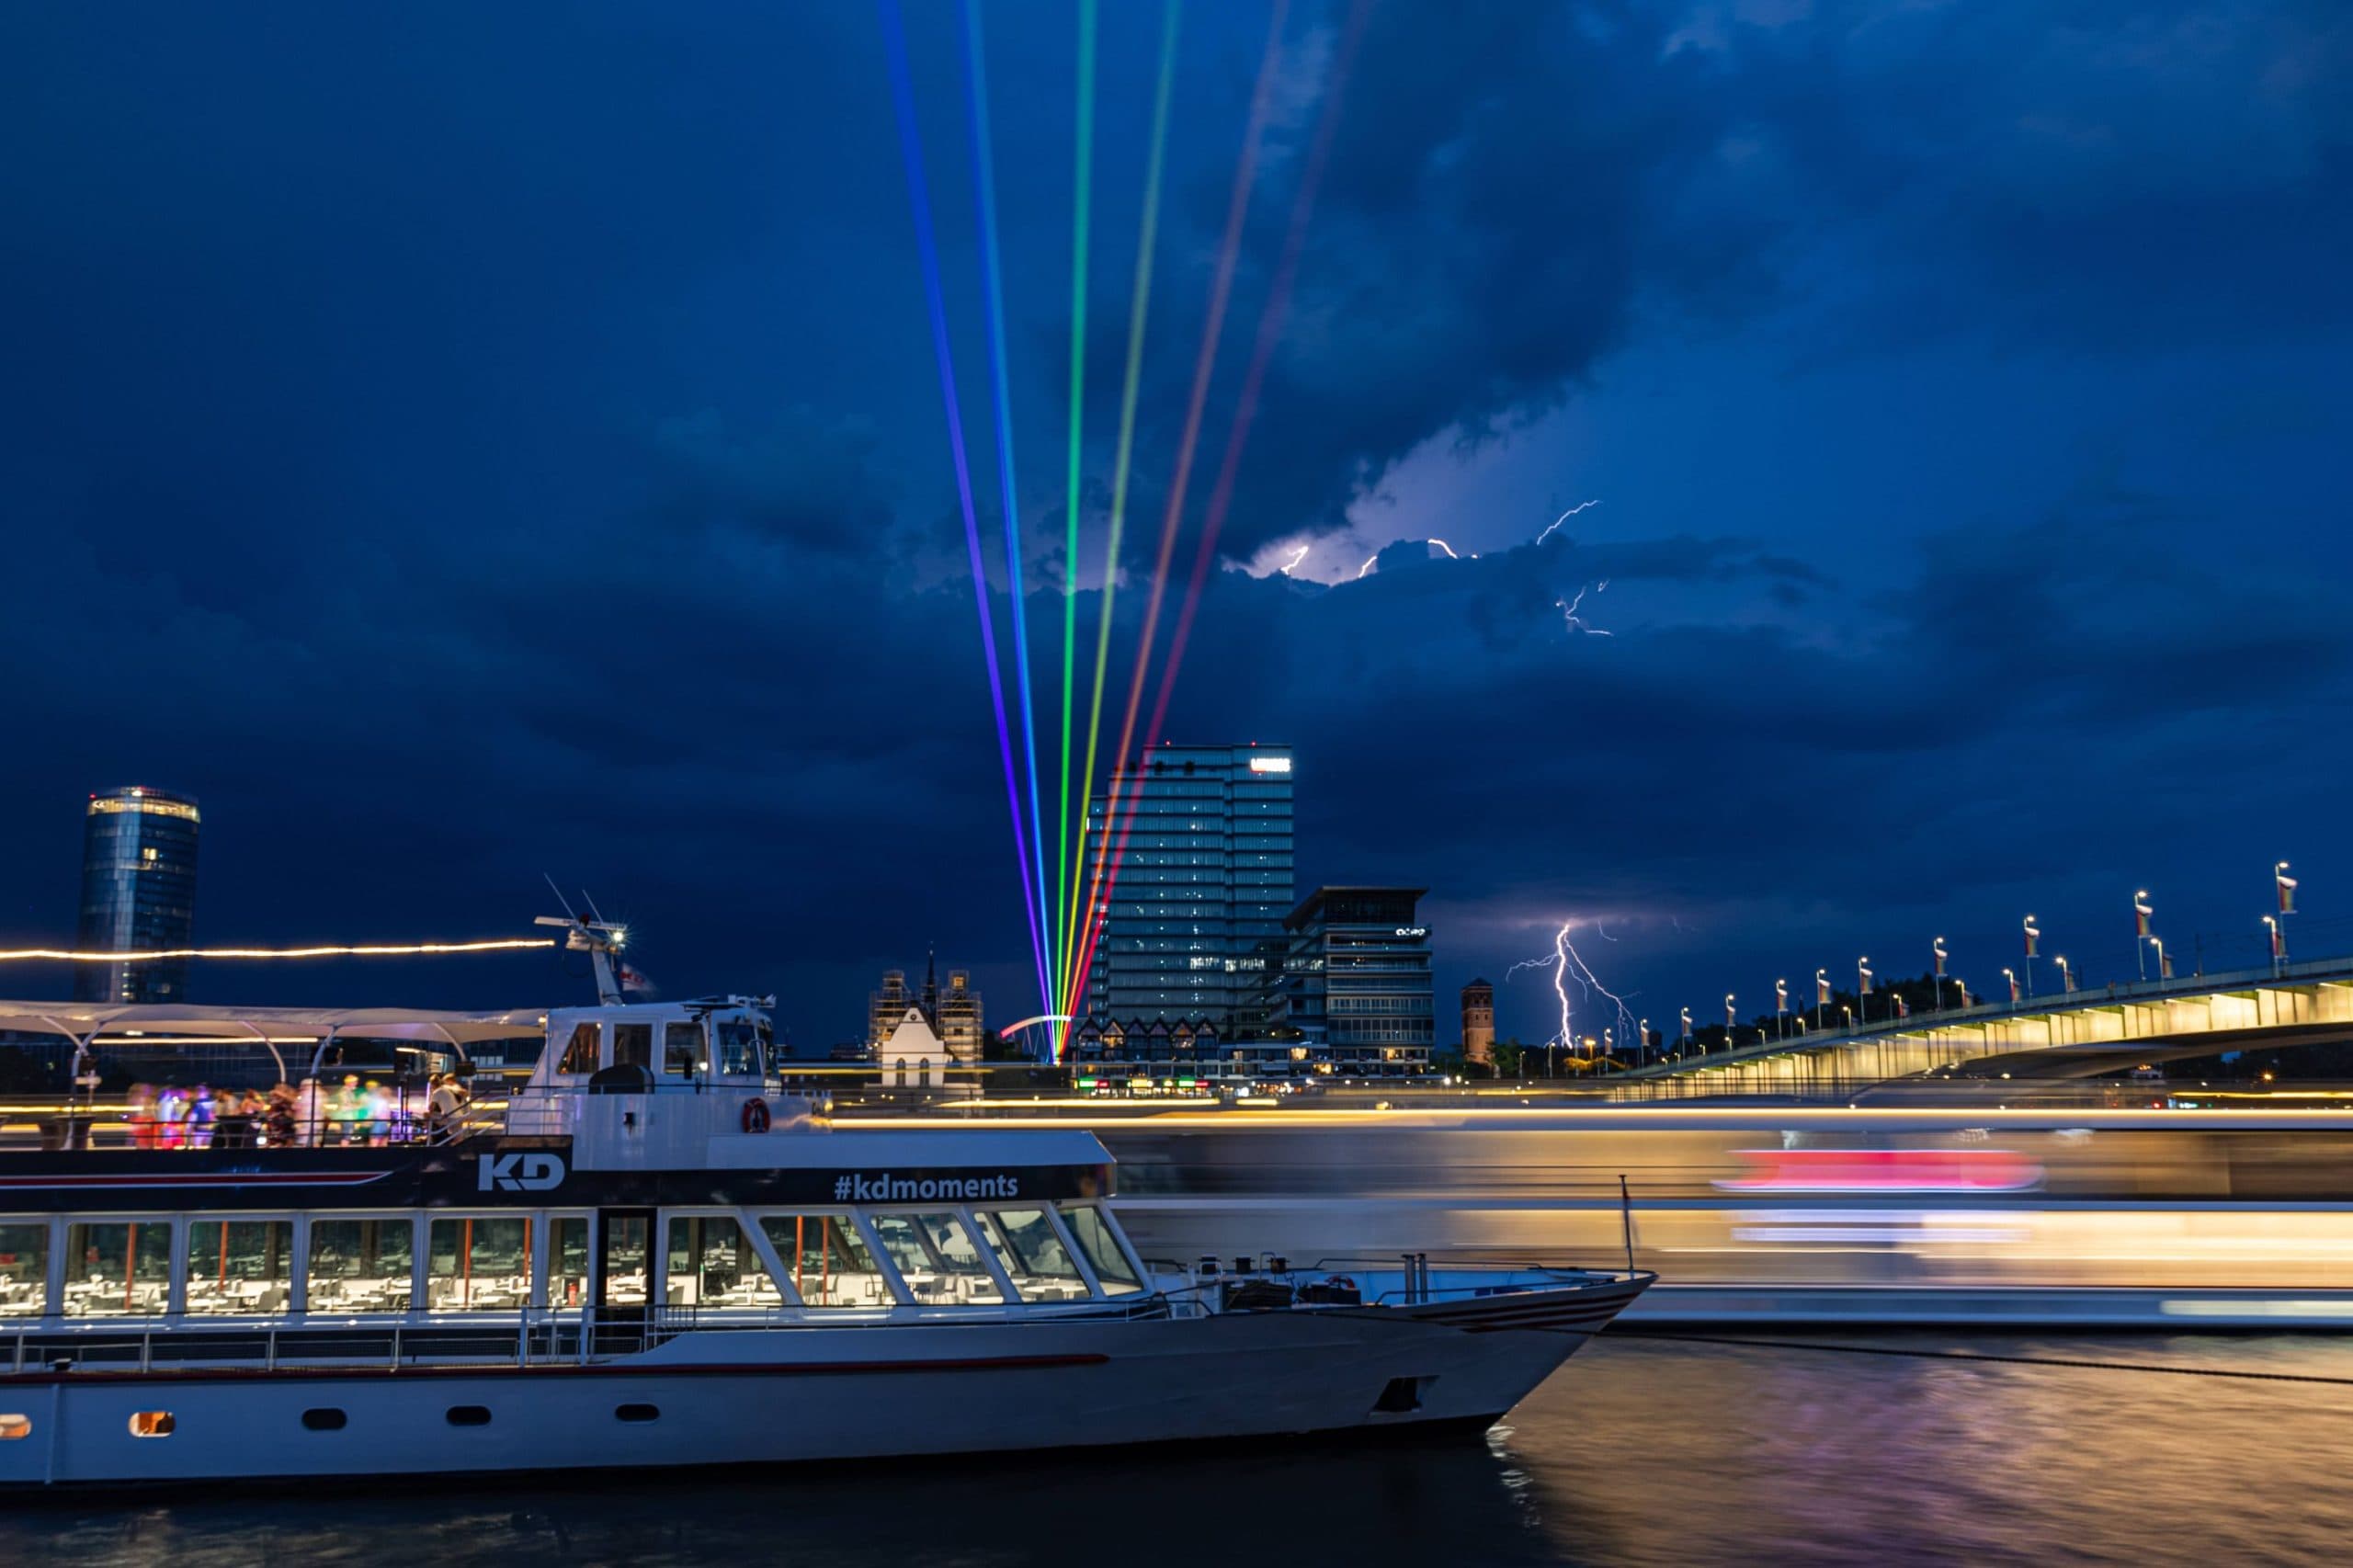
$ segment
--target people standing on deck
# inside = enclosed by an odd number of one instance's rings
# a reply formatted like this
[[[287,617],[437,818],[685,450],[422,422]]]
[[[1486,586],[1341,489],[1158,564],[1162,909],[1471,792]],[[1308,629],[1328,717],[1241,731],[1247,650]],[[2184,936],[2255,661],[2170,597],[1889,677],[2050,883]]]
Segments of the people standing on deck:
[[[181,1148],[184,1143],[188,1108],[188,1096],[185,1090],[176,1085],[165,1085],[159,1090],[155,1105],[156,1146],[170,1149]]]
[[[214,1098],[209,1087],[199,1084],[187,1094],[185,1117],[186,1133],[185,1145],[196,1149],[209,1148],[211,1142],[215,1113]]]
[[[392,1129],[393,1097],[377,1080],[368,1080],[361,1101],[362,1123],[366,1142],[370,1146],[382,1147],[390,1142]]]
[[[157,1108],[158,1091],[153,1085],[139,1083],[131,1085],[127,1098],[126,1121],[134,1149],[151,1149],[156,1147],[159,1130]]]
[[[271,1147],[292,1147],[300,1143],[300,1116],[295,1091],[282,1080],[268,1092],[263,1119],[267,1145]]]
[[[359,1078],[355,1074],[346,1075],[341,1086],[329,1095],[324,1112],[333,1131],[332,1142],[338,1145],[348,1145],[361,1135],[358,1125],[364,1113],[363,1095]]]
[[[428,1134],[431,1141],[437,1142],[448,1142],[456,1136],[467,1100],[466,1091],[459,1084],[453,1073],[435,1074],[428,1103]]]

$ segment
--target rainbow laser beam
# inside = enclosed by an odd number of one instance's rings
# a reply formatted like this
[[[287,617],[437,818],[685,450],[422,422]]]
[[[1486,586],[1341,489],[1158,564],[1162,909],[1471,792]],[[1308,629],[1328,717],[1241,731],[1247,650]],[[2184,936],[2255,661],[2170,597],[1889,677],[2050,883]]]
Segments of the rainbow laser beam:
[[[37,949],[0,950],[0,961],[133,962],[184,959],[231,960],[275,960],[349,957],[437,956],[544,949],[557,945],[553,937],[442,943],[430,942],[395,945],[330,945],[280,949],[253,948],[190,948],[125,951]]]
[[[1144,745],[1147,752],[1160,735],[1199,603],[1216,557],[1217,542],[1237,483],[1239,467],[1274,351],[1280,339],[1316,197],[1336,135],[1344,89],[1365,25],[1370,0],[1353,0],[1344,37],[1327,78],[1308,156],[1296,189],[1276,270],[1259,317],[1252,353],[1236,402],[1222,456],[1204,517],[1190,578],[1170,645]],[[1285,574],[1302,562],[1307,551],[1303,545]]]
[[[921,147],[904,24],[897,0],[878,0],[889,75],[949,440],[1003,769],[1041,995],[1050,994],[1040,916],[1029,872],[1029,860],[995,632],[949,333],[940,264]]]
[[[1119,432],[1116,442],[1112,491],[1087,738],[1072,864],[1074,893],[1079,893],[1086,824],[1098,751],[1125,509],[1131,473],[1143,339],[1148,310],[1182,0],[1167,0],[1164,7],[1158,69],[1131,296]],[[1084,991],[1083,965],[1069,963],[1064,974],[1063,1012],[1076,1012]],[[1081,920],[1092,906],[1092,897],[1081,894],[1072,900],[1066,955],[1079,949]],[[1088,919],[1086,945],[1091,950],[1093,922]]]
[[[1275,273],[1260,313],[1254,344],[1203,521],[1188,585],[1181,604],[1145,736],[1144,748],[1147,753],[1162,732],[1201,597],[1216,557],[1216,543],[1236,487],[1240,462],[1292,292],[1314,202],[1336,135],[1345,85],[1365,27],[1370,0],[1353,0],[1342,42],[1327,80],[1309,154],[1296,190]],[[1127,835],[1123,824],[1108,869],[1107,888],[1115,889]],[[1278,15],[1268,46],[1271,52],[1280,33],[1281,17]],[[1304,547],[1285,570],[1286,574],[1306,556]]]
[[[1128,758],[1134,740],[1173,554],[1240,248],[1241,233],[1256,176],[1288,11],[1288,0],[1275,0],[1230,198],[1223,234],[1214,268],[1207,315],[1165,509],[1160,541],[1140,633],[1136,660],[1116,756]],[[1105,874],[1113,837],[1125,840],[1123,825],[1098,840],[1094,886],[1108,890],[1116,881]],[[1120,794],[1116,772],[1107,800],[1107,828],[1118,818]],[[1083,985],[1086,963],[1083,961],[1079,977]]]
[[[1072,855],[1071,776],[1074,746],[1074,691],[1076,653],[1076,581],[1083,451],[1083,425],[1097,0],[1079,0],[1074,224],[1073,234],[1069,431],[1066,484],[1060,770],[1055,879],[1057,929],[1070,926],[1077,887]],[[1068,959],[1054,971],[1058,987],[1066,978]],[[1059,992],[1046,1000],[1051,1006],[1063,1000]],[[1051,1054],[1060,1057],[1061,1040],[1055,1039]]]
[[[1023,772],[1029,804],[1031,847],[1023,875],[1035,877],[1038,907],[1048,910],[1043,817],[1040,802],[1038,749],[1026,615],[1026,591],[1021,562],[1017,474],[1010,414],[1009,373],[1004,319],[1001,258],[986,81],[985,55],[978,0],[965,0],[962,14],[967,92],[968,140],[981,233],[980,255],[994,410],[1012,645],[1023,743]],[[1056,936],[1051,918],[1040,926],[1040,1000],[1051,1004]]]

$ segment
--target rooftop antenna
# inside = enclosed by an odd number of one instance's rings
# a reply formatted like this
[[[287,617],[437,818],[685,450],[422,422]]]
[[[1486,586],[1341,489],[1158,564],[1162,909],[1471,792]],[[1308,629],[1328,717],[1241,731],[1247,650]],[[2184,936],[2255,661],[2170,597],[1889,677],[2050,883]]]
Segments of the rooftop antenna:
[[[614,970],[613,958],[624,947],[629,931],[625,925],[604,922],[584,890],[584,901],[589,902],[590,915],[577,914],[549,876],[549,885],[567,913],[564,917],[537,916],[534,925],[565,929],[567,951],[586,951],[591,958],[600,1006],[620,1006],[623,1000]]]

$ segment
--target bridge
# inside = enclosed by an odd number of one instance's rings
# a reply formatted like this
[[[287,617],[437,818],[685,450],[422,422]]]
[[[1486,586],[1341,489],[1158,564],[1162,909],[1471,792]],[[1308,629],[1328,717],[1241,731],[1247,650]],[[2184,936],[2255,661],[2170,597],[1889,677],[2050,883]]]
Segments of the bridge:
[[[1610,1077],[1628,1099],[1785,1093],[1811,1096],[1942,1072],[1993,1075],[1995,1063],[2012,1058],[2029,1060],[2037,1076],[2087,1076],[2164,1057],[2353,1040],[2353,956],[2251,970],[2076,990],[2019,1001],[1943,1010],[1831,1031],[1797,1032],[1731,1051],[1646,1064]]]

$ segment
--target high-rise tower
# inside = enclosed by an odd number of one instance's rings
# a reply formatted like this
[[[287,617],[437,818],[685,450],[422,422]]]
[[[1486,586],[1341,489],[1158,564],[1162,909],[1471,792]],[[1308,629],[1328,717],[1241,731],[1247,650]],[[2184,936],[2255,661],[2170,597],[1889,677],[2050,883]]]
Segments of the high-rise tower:
[[[93,794],[87,803],[77,943],[85,950],[132,952],[186,948],[192,934],[200,814],[195,798],[144,787],[128,787]],[[76,1000],[131,1004],[185,1000],[186,960],[78,964],[75,976]]]
[[[1090,806],[1088,863],[1108,846],[1118,865],[1108,904],[1098,896],[1090,915],[1102,926],[1087,989],[1087,1012],[1119,1023],[1209,1023],[1230,1033],[1237,1009],[1256,996],[1270,952],[1279,963],[1285,917],[1293,903],[1292,753],[1287,745],[1188,746],[1166,745],[1114,772],[1109,790]]]

